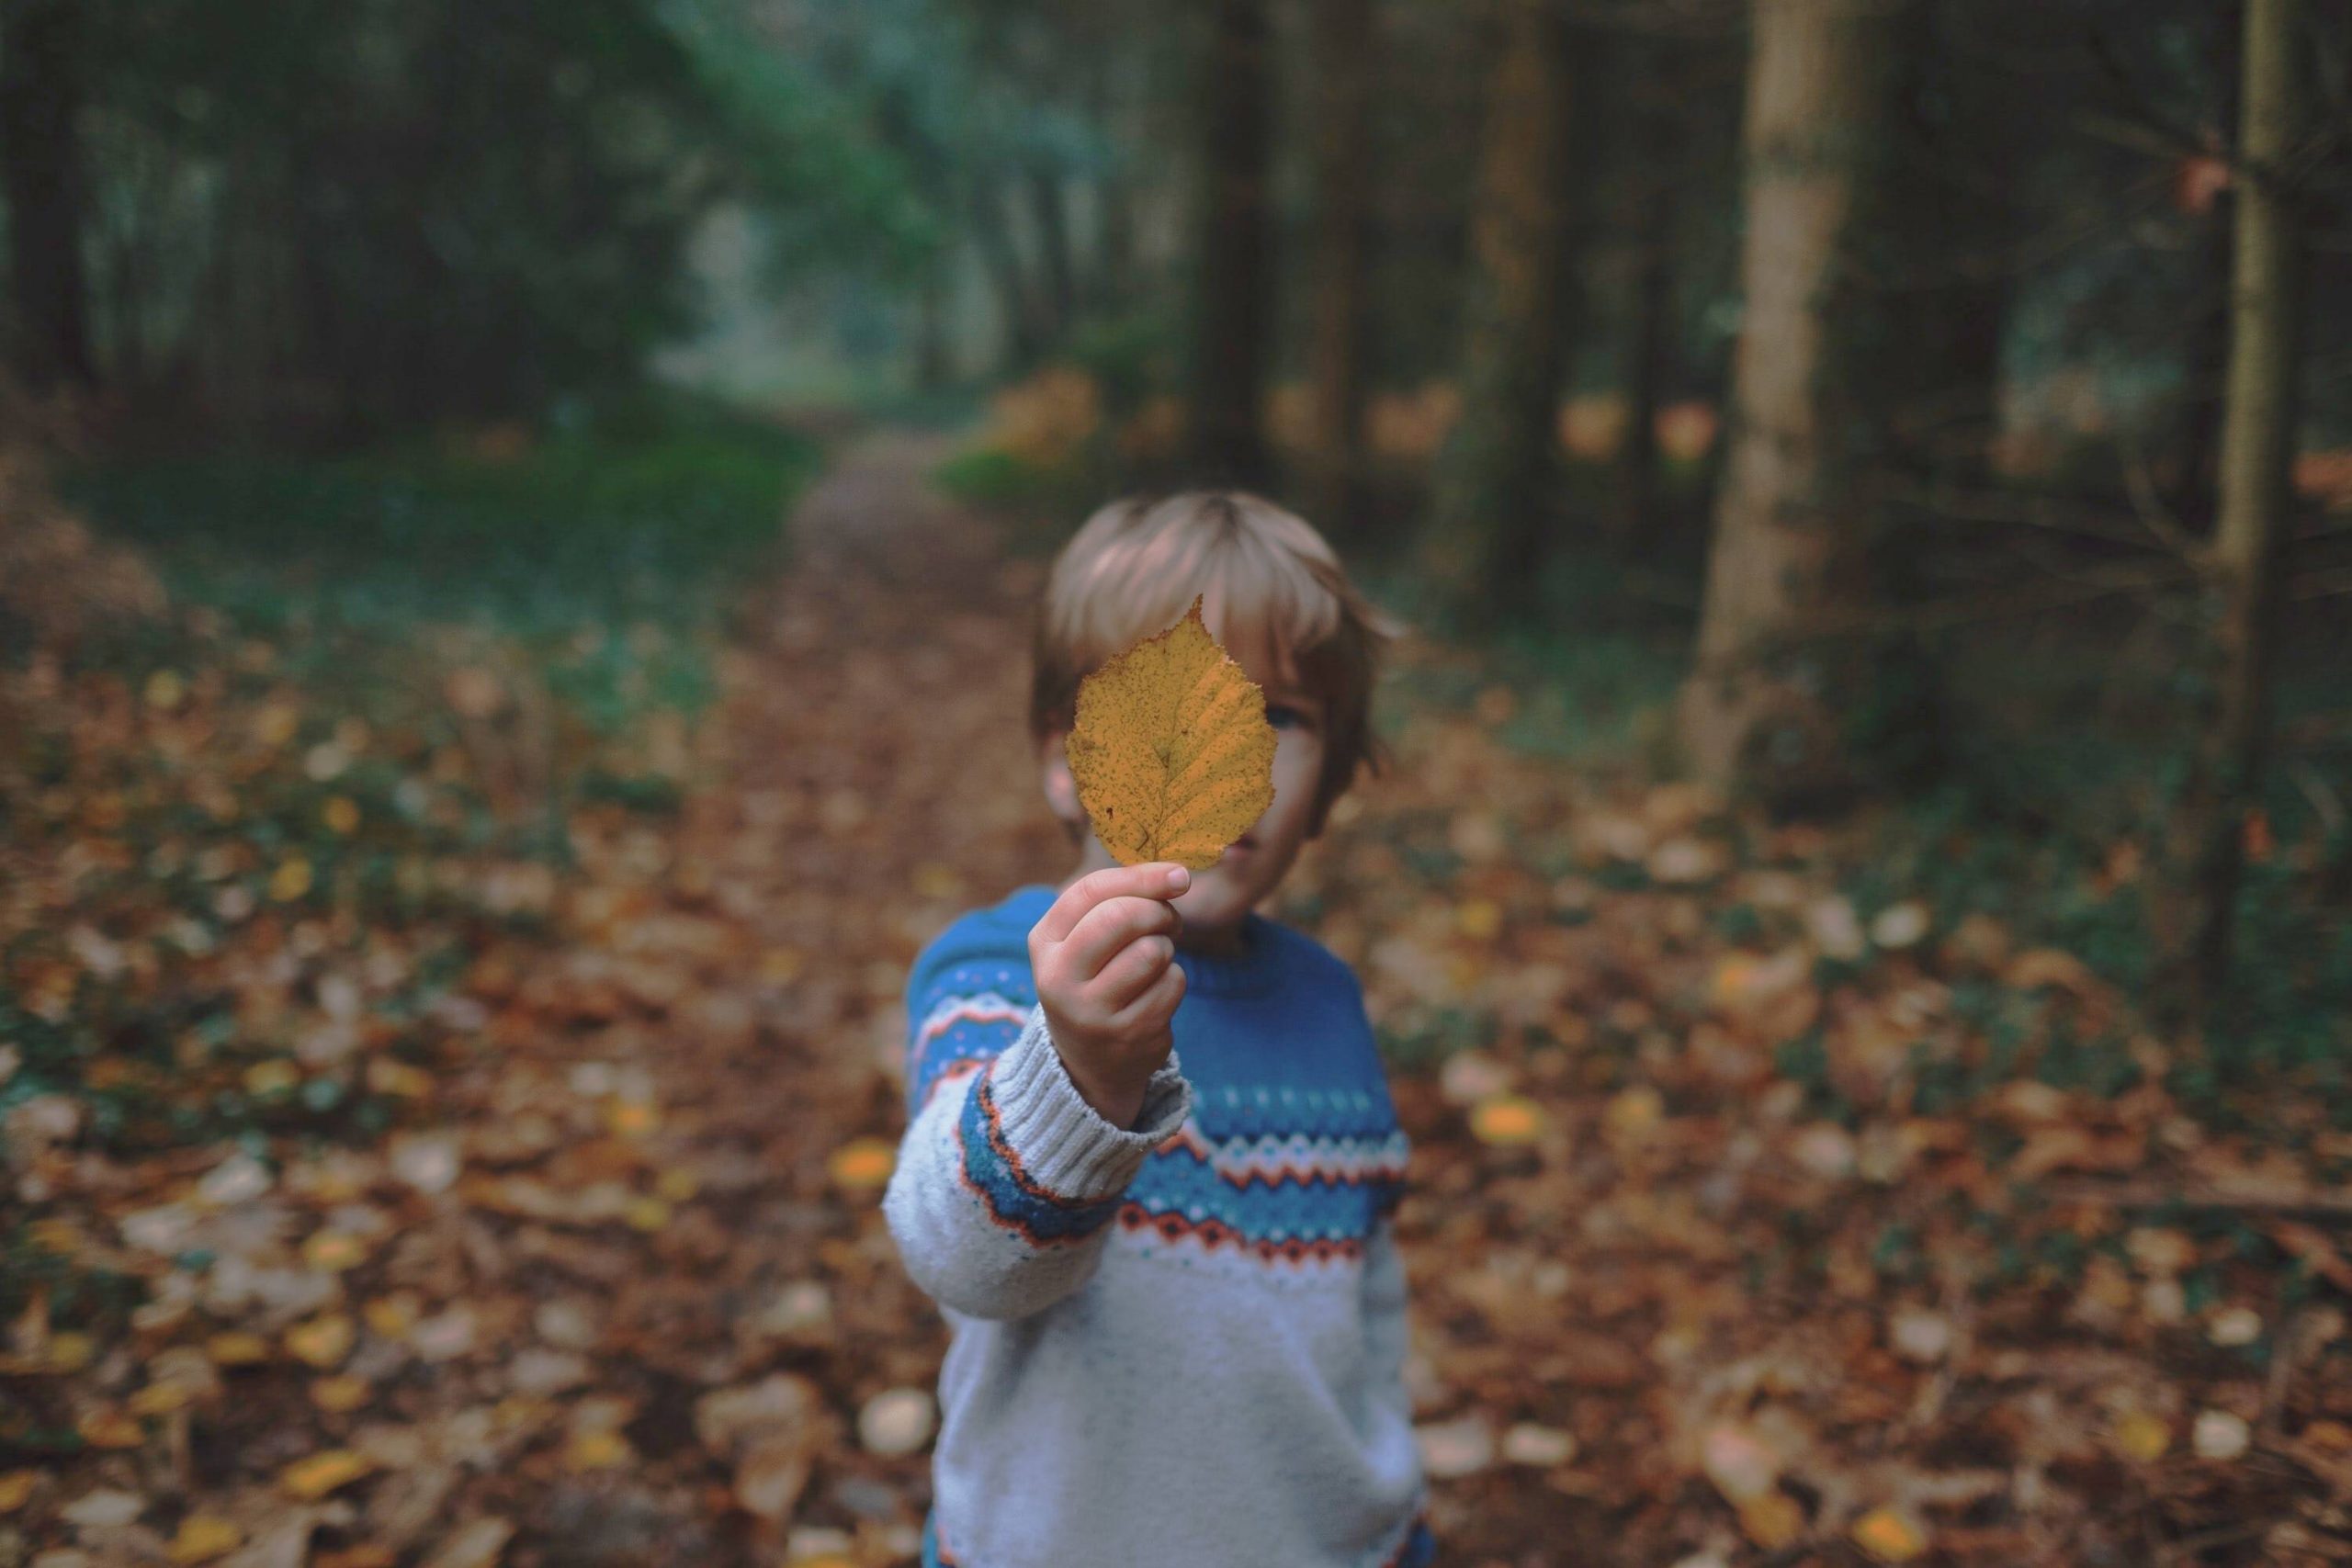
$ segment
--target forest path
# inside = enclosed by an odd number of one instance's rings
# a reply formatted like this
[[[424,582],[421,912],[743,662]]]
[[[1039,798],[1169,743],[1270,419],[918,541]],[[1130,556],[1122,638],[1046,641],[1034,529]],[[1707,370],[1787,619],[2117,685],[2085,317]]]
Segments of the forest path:
[[[2118,1238],[2132,1221],[2097,1211],[1991,1215],[2005,1189],[1968,1121],[1889,1099],[1909,1052],[1965,1053],[1947,985],[2007,961],[1872,922],[1887,951],[1865,970],[1825,972],[1815,950],[1860,930],[1825,835],[1747,821],[1690,788],[1577,770],[1509,743],[1534,698],[1503,688],[1476,652],[1415,643],[1384,704],[1396,765],[1345,799],[1276,902],[1361,974],[1415,1152],[1398,1225],[1412,1281],[1412,1389],[1436,1478],[1431,1516],[1453,1562],[1480,1568],[1600,1568],[1862,1562],[1856,1529],[1894,1562],[1924,1533],[1939,1563],[2147,1562],[2154,1543],[2237,1519],[2319,1518],[2324,1491],[2272,1464],[2207,1467],[2161,1486],[2108,1435],[2117,1408],[2164,1413],[2158,1460],[2175,1466],[2191,1410],[2352,1414],[2342,1375],[2278,1382],[2146,1317],[2115,1258],[2023,1270],[2040,1226]],[[492,947],[465,977],[486,1019],[439,1100],[448,1143],[469,1161],[454,1190],[408,1206],[381,1281],[449,1308],[397,1345],[374,1314],[356,1362],[380,1363],[401,1421],[339,1435],[391,1476],[338,1531],[353,1549],[424,1547],[469,1516],[513,1525],[516,1563],[907,1563],[928,1498],[928,1406],[945,1338],[937,1312],[906,1280],[878,1209],[903,1111],[897,1075],[908,964],[956,914],[1065,872],[1069,849],[1040,804],[1023,716],[1038,562],[1007,555],[997,530],[931,490],[940,440],[888,430],[848,441],[789,522],[789,564],[746,592],[721,664],[722,699],[695,732],[682,813],[581,812],[554,934]],[[2120,1100],[2020,1099],[2030,1152],[2056,1169],[2136,1170],[2169,1103],[2152,1089]],[[2064,955],[2026,952],[2009,966],[2055,1005],[2113,1010],[2120,1003]],[[259,1404],[220,1432],[219,1453],[274,1458],[286,1423]],[[2257,1287],[2216,1269],[2232,1300]]]

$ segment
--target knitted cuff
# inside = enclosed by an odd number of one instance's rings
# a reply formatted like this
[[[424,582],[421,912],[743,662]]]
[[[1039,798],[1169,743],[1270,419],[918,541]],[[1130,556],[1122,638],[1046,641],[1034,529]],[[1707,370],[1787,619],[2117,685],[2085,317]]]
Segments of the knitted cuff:
[[[987,1079],[999,1137],[1029,1181],[1066,1201],[1084,1201],[1114,1196],[1125,1190],[1145,1156],[1180,1130],[1191,1108],[1190,1091],[1174,1054],[1148,1081],[1136,1128],[1125,1131],[1105,1121],[1080,1094],[1051,1039],[1041,1005],[1033,1009],[1021,1036],[994,1061]]]

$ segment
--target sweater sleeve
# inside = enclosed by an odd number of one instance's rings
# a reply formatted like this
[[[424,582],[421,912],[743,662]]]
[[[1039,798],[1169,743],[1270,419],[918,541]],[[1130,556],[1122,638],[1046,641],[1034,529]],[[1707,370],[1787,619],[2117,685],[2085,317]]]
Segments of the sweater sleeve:
[[[911,1278],[941,1305],[971,1316],[1009,1320],[1038,1312],[1079,1290],[1091,1275],[1119,1202],[1148,1154],[1180,1130],[1191,1106],[1189,1091],[1174,1057],[1150,1079],[1135,1128],[1115,1128],[1089,1106],[1071,1082],[1050,1037],[1042,1008],[1032,1006],[1012,1043],[960,1072],[935,1075],[907,1131],[884,1201],[888,1222]]]

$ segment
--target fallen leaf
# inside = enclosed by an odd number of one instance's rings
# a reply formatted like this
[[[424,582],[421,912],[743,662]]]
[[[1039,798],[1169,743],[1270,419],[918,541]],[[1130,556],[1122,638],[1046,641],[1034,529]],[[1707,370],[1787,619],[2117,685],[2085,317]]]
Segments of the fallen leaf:
[[[619,1431],[605,1428],[594,1428],[574,1433],[567,1442],[563,1458],[565,1468],[577,1472],[616,1467],[628,1462],[634,1457],[629,1444]]]
[[[40,1472],[26,1469],[0,1473],[0,1514],[11,1513],[23,1506],[30,1498],[39,1482]]]
[[[889,1457],[917,1452],[930,1438],[934,1424],[934,1406],[931,1394],[917,1388],[899,1388],[876,1394],[861,1407],[857,1426],[860,1441],[868,1451]]]
[[[278,1476],[279,1488],[293,1497],[307,1501],[317,1500],[368,1474],[375,1467],[367,1457],[352,1450],[332,1450],[314,1454],[283,1468]]]
[[[116,1488],[98,1488],[85,1494],[60,1510],[61,1517],[78,1527],[96,1529],[120,1528],[135,1521],[146,1509],[145,1500],[137,1494]]]
[[[214,1515],[197,1513],[185,1517],[166,1550],[171,1560],[176,1563],[190,1564],[205,1562],[223,1555],[242,1544],[245,1536],[242,1528],[232,1521]]]
[[[1888,1506],[1872,1509],[1855,1521],[1850,1529],[1851,1538],[1869,1556],[1881,1562],[1898,1563],[1911,1561],[1926,1553],[1929,1543],[1924,1525],[1903,1510]]]
[[[1577,1448],[1574,1437],[1566,1431],[1530,1423],[1518,1423],[1507,1429],[1503,1436],[1500,1451],[1503,1459],[1512,1464],[1539,1468],[1550,1468],[1567,1463],[1574,1457]]]
[[[94,1448],[112,1450],[138,1449],[146,1439],[144,1430],[137,1420],[120,1411],[108,1408],[88,1412],[76,1422],[76,1431],[83,1440]]]
[[[1520,1146],[1536,1142],[1545,1132],[1549,1121],[1542,1107],[1532,1100],[1515,1094],[1500,1094],[1483,1100],[1473,1109],[1469,1121],[1472,1135],[1484,1145],[1498,1147]]]
[[[803,1433],[778,1433],[751,1442],[736,1465],[731,1491],[740,1508],[758,1518],[777,1522],[789,1517],[807,1485],[811,1472],[810,1443]]]
[[[1757,1545],[1771,1551],[1792,1544],[1804,1535],[1807,1524],[1803,1510],[1792,1497],[1776,1490],[1739,1500],[1736,1509],[1743,1531]]]
[[[1710,1428],[1702,1442],[1702,1465],[1706,1475],[1726,1499],[1736,1504],[1765,1495],[1777,1486],[1781,1463],[1774,1450],[1746,1427],[1725,1424]]]
[[[1114,656],[1084,680],[1078,694],[1076,721],[1065,745],[1072,775],[1097,837],[1121,864],[1169,860],[1199,871],[1211,865],[1261,817],[1273,799],[1272,773],[1278,739],[1266,719],[1263,693],[1208,633],[1197,597],[1181,622]]]
[[[493,1568],[514,1534],[514,1527],[503,1519],[488,1517],[474,1519],[456,1529],[424,1562],[423,1568]]]
[[[828,1174],[838,1188],[855,1192],[876,1190],[887,1184],[896,1165],[896,1146],[884,1139],[862,1136],[836,1148],[828,1158]]]
[[[322,1315],[290,1328],[286,1335],[287,1349],[299,1359],[322,1371],[334,1368],[347,1356],[356,1340],[356,1326],[348,1316],[340,1313]]]
[[[1430,1477],[1440,1481],[1460,1479],[1489,1468],[1495,1458],[1495,1437],[1484,1416],[1471,1416],[1449,1422],[1425,1425],[1414,1428],[1427,1472]]]
[[[2111,1429],[2115,1448],[2126,1456],[2143,1463],[2154,1462],[2168,1450],[2171,1440],[2170,1426],[2160,1417],[2143,1411],[2132,1411],[2117,1420]]]
[[[366,1403],[371,1393],[371,1386],[366,1379],[347,1374],[316,1380],[311,1386],[311,1398],[318,1408],[330,1414],[343,1414],[356,1409]]]
[[[2234,1461],[2245,1453],[2251,1445],[2251,1429],[2245,1419],[2232,1413],[2215,1409],[2206,1409],[2197,1416],[2192,1431],[2192,1447],[2199,1458],[2218,1461]]]

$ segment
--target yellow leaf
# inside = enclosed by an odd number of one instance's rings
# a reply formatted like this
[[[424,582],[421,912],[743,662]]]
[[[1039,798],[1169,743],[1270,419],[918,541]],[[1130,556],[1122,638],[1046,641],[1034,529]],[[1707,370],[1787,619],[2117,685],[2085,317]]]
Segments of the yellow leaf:
[[[1495,900],[1485,898],[1470,898],[1456,906],[1454,912],[1457,928],[1463,935],[1474,941],[1489,941],[1498,934],[1503,925],[1503,909]]]
[[[385,1057],[376,1057],[368,1062],[367,1079],[368,1087],[376,1092],[413,1099],[421,1098],[428,1094],[432,1087],[432,1078],[424,1071],[411,1065]]]
[[[1803,1511],[1789,1495],[1776,1490],[1743,1499],[1736,1507],[1743,1530],[1753,1543],[1770,1551],[1791,1545],[1804,1534],[1806,1524]]]
[[[286,1334],[287,1348],[301,1361],[324,1371],[339,1364],[349,1352],[356,1337],[356,1330],[351,1319],[343,1314],[330,1314],[292,1327]]]
[[[662,1172],[656,1179],[656,1190],[660,1197],[674,1203],[691,1201],[700,1190],[701,1179],[695,1171],[683,1168],[673,1168]]]
[[[185,1407],[193,1400],[196,1390],[185,1382],[167,1381],[149,1384],[133,1393],[127,1402],[127,1407],[134,1416],[164,1416]]]
[[[2161,1458],[2169,1449],[2171,1438],[2169,1424],[2161,1417],[2143,1411],[2135,1411],[2121,1417],[2114,1425],[2112,1433],[2117,1449],[2126,1456],[2142,1463],[2150,1463]]]
[[[1541,1106],[1524,1097],[1507,1093],[1491,1096],[1478,1103],[1471,1111],[1470,1127],[1474,1137],[1482,1144],[1500,1147],[1523,1145],[1535,1142],[1545,1131],[1548,1120]]]
[[[322,818],[329,829],[338,834],[346,836],[356,831],[360,825],[362,814],[357,805],[349,796],[336,795],[330,798],[322,808]]]
[[[608,1105],[606,1116],[608,1126],[616,1135],[626,1137],[642,1136],[652,1132],[659,1123],[659,1111],[656,1106],[638,1100],[616,1100]]]
[[[209,1357],[216,1365],[226,1367],[254,1365],[266,1361],[270,1354],[267,1343],[258,1335],[243,1331],[229,1331],[212,1336],[207,1342],[206,1349]]]
[[[630,1199],[624,1211],[624,1219],[631,1227],[649,1234],[658,1232],[668,1224],[673,1212],[670,1204],[657,1197],[640,1195]]]
[[[1100,840],[1124,865],[1168,860],[1200,871],[1216,863],[1227,846],[1248,831],[1272,803],[1276,736],[1265,718],[1264,694],[1207,632],[1197,596],[1182,622],[1114,657],[1081,683],[1067,752],[1078,792]]]
[[[1611,1097],[1604,1113],[1604,1119],[1611,1133],[1632,1142],[1645,1138],[1657,1127],[1664,1115],[1664,1100],[1654,1087],[1636,1084]]]
[[[348,1413],[365,1404],[370,1395],[371,1387],[364,1378],[345,1374],[317,1380],[311,1384],[310,1392],[312,1402],[320,1409],[330,1414]]]
[[[422,1314],[415,1296],[404,1292],[370,1301],[363,1307],[363,1316],[368,1327],[377,1334],[388,1339],[403,1340],[413,1330]]]
[[[828,1172],[836,1186],[851,1190],[872,1190],[888,1183],[895,1165],[896,1147],[883,1139],[865,1137],[854,1139],[833,1151],[828,1161]]]
[[[21,1507],[30,1499],[40,1478],[40,1472],[25,1469],[0,1474],[0,1514],[11,1513]]]
[[[55,1334],[50,1340],[47,1358],[49,1367],[55,1371],[68,1373],[83,1370],[95,1357],[97,1343],[90,1334],[79,1331],[64,1331]]]
[[[579,1472],[615,1467],[626,1463],[632,1456],[628,1442],[620,1433],[608,1429],[597,1428],[573,1433],[563,1454],[567,1469]]]
[[[1850,1536],[1874,1561],[1894,1563],[1906,1562],[1926,1553],[1928,1544],[1924,1527],[1899,1510],[1883,1506],[1862,1516],[1851,1526]]]
[[[237,1524],[216,1516],[193,1513],[186,1517],[166,1551],[174,1562],[187,1564],[201,1563],[221,1556],[243,1543],[243,1532]]]
[[[248,1092],[258,1096],[288,1090],[299,1085],[301,1080],[300,1073],[294,1065],[281,1058],[274,1058],[254,1064],[243,1074],[243,1083]]]
[[[117,1410],[102,1409],[86,1414],[76,1424],[76,1429],[83,1440],[94,1448],[115,1450],[136,1448],[145,1442],[144,1431],[136,1420]]]
[[[373,1467],[369,1459],[351,1450],[331,1450],[313,1455],[286,1467],[278,1476],[279,1488],[298,1499],[316,1500],[368,1473]]]
[[[368,1256],[368,1247],[359,1238],[345,1232],[323,1229],[309,1237],[303,1246],[303,1256],[307,1264],[315,1270],[331,1273],[345,1271],[365,1261]]]
[[[42,1250],[62,1256],[70,1256],[82,1249],[84,1239],[80,1227],[70,1219],[48,1218],[34,1222],[26,1230],[27,1240]],[[85,1082],[95,1077],[95,1073],[85,1073]]]
[[[144,686],[144,698],[150,706],[158,710],[167,711],[177,707],[187,695],[187,683],[178,672],[169,670],[160,670],[151,674]]]
[[[269,895],[275,901],[288,902],[299,899],[310,891],[313,881],[312,867],[308,860],[296,856],[282,863],[274,870],[269,882]]]
[[[774,985],[788,984],[801,973],[805,964],[805,955],[798,949],[787,946],[770,948],[762,954],[759,972],[763,983]]]

